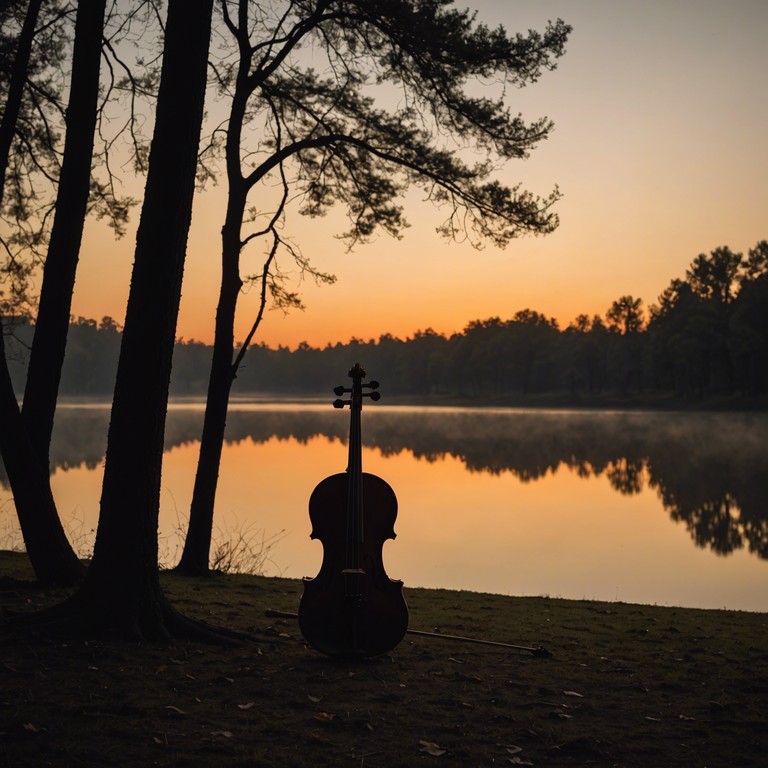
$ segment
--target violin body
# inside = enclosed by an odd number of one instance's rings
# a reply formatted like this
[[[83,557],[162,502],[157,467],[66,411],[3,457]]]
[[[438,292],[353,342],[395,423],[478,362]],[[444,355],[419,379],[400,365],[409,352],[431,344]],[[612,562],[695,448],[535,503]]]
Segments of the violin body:
[[[378,388],[378,383],[361,384],[365,373],[357,364],[349,374],[353,379],[353,389],[336,388],[337,393],[352,392],[351,401],[336,400],[335,407],[352,406],[349,448],[349,464],[346,472],[331,475],[318,484],[310,497],[309,510],[312,527],[311,538],[320,540],[323,545],[323,561],[317,577],[304,579],[304,590],[299,606],[299,626],[304,637],[314,649],[334,657],[371,657],[389,652],[401,641],[407,631],[408,611],[402,591],[403,582],[389,578],[383,566],[382,549],[386,540],[395,538],[394,524],[397,514],[397,499],[390,485],[378,476],[363,472],[361,465],[360,412],[363,395],[378,399],[378,392],[363,392],[361,387]]]
[[[323,561],[318,576],[304,580],[304,589],[299,612],[299,624],[303,635],[315,649],[332,656],[375,656],[391,651],[404,637],[408,624],[408,609],[402,592],[403,582],[390,579],[384,569],[381,550],[384,540],[395,538],[394,525],[397,512],[396,496],[390,485],[376,475],[363,473],[362,480],[365,508],[363,540],[372,546],[362,546],[358,572],[347,572],[345,547],[336,545],[345,543],[345,519],[344,512],[347,496],[347,474],[340,473],[324,479],[312,493],[309,504],[312,527],[311,538],[320,540],[323,544]]]

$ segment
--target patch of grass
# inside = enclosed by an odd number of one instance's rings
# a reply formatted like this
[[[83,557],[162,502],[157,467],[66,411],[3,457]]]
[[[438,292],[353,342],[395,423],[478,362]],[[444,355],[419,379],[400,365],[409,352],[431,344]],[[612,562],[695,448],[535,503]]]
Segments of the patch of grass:
[[[302,588],[298,580],[235,575],[190,579],[163,572],[163,584],[173,603],[189,616],[250,633],[254,645],[218,647],[188,642],[166,645],[91,642],[60,644],[42,638],[30,644],[4,627],[0,639],[0,764],[18,766],[365,766],[630,766],[765,766],[768,762],[768,615],[541,598],[519,598],[443,590],[406,589],[412,628],[548,648],[551,659],[487,646],[408,635],[390,655],[358,663],[332,661],[305,647],[294,620],[266,618],[265,608],[295,611]],[[8,608],[32,610],[62,598],[65,593],[36,590],[24,554],[0,552],[0,603]]]

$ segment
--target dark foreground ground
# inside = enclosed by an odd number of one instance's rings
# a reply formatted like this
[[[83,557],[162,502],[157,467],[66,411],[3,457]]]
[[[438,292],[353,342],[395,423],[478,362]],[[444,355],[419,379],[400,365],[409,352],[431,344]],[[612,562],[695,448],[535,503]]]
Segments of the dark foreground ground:
[[[412,627],[547,648],[551,658],[494,647],[409,635],[389,656],[358,663],[333,662],[305,647],[294,620],[267,618],[265,608],[295,610],[301,586],[298,581],[244,576],[217,576],[203,580],[185,580],[167,573],[162,580],[174,603],[188,615],[250,633],[255,643],[230,648],[183,641],[169,645],[90,642],[55,643],[43,638],[29,642],[4,629],[0,633],[0,766],[347,766],[361,768],[401,766],[680,766],[768,766],[768,615],[415,589],[407,591]],[[0,553],[0,604],[13,610],[31,609],[63,597],[34,589],[24,556]]]

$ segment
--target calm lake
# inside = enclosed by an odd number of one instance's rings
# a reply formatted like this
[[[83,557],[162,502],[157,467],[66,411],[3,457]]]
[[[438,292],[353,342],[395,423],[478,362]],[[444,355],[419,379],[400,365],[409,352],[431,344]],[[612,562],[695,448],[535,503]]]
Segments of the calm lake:
[[[363,410],[363,469],[383,477],[398,496],[397,539],[384,545],[386,572],[410,586],[445,587],[517,595],[543,595],[680,606],[768,611],[768,417],[764,414],[704,414],[402,407],[376,405]],[[315,576],[322,558],[322,544],[309,540],[308,498],[319,480],[346,468],[348,415],[322,403],[240,402],[231,405],[216,510],[219,542],[239,532],[270,543],[265,573],[290,577]],[[82,555],[91,548],[97,520],[109,408],[102,404],[60,406],[52,449],[53,486],[62,518]],[[167,422],[160,520],[160,550],[165,565],[173,565],[180,554],[180,533],[190,502],[202,420],[201,404],[175,403]],[[8,486],[0,464],[0,546],[19,546],[19,535]]]

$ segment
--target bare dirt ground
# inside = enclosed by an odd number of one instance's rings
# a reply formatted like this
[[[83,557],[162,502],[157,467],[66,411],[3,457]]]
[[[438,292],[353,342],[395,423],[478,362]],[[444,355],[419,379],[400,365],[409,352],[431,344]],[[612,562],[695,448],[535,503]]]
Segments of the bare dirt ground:
[[[539,598],[520,598],[438,590],[406,589],[412,628],[547,648],[551,656],[409,634],[391,654],[364,662],[337,662],[319,655],[304,644],[294,620],[267,617],[265,608],[295,611],[302,585],[296,580],[221,575],[195,581],[164,573],[163,584],[175,605],[188,615],[248,633],[254,642],[230,647],[182,641],[168,645],[95,642],[54,642],[44,637],[30,639],[2,624],[0,633],[0,766],[345,766],[364,768],[403,766],[705,766],[768,766],[768,615]],[[10,610],[31,610],[61,599],[66,594],[35,589],[23,554],[0,553],[0,605]]]

